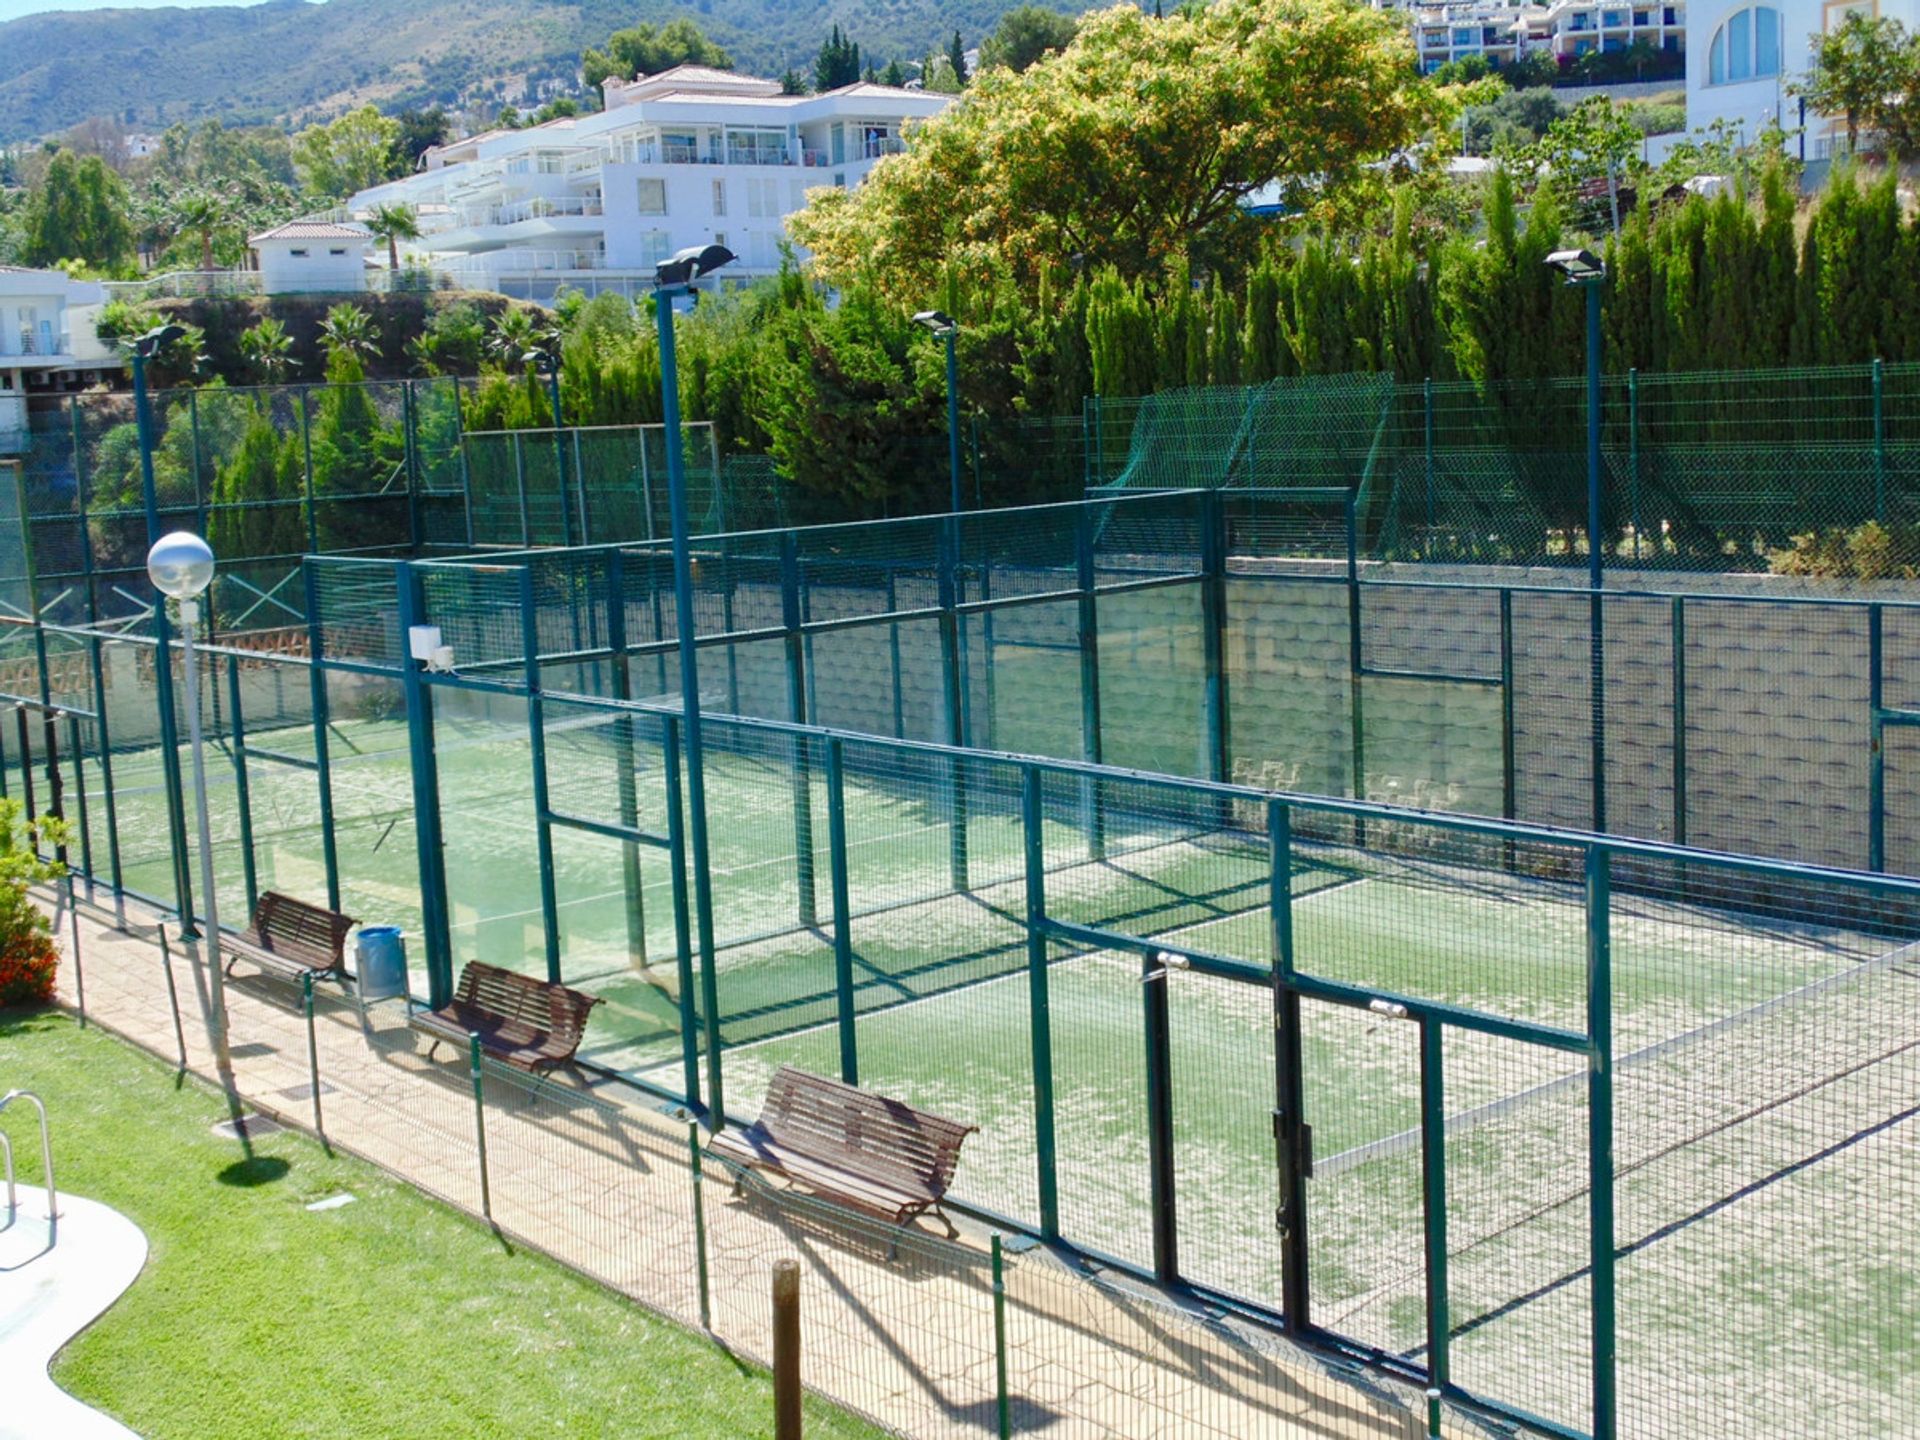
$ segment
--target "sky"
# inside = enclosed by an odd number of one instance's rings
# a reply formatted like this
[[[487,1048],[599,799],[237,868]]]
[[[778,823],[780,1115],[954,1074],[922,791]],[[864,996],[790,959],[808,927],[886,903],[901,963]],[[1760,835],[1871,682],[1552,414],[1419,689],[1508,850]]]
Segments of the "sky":
[[[170,6],[200,8],[209,4],[258,3],[258,0],[0,0],[0,22],[22,18],[26,15],[56,10],[68,11],[113,8],[164,8]]]

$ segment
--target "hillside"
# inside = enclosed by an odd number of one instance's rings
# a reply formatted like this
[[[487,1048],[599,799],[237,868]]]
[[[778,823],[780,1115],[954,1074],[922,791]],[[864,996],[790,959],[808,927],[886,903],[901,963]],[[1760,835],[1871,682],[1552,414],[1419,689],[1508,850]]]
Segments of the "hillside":
[[[689,14],[748,70],[773,75],[792,65],[806,70],[830,27],[837,22],[876,60],[919,58],[958,28],[971,47],[1016,0],[697,0],[689,6],[666,0],[273,0],[257,6],[46,13],[0,24],[0,143],[53,133],[100,114],[151,130],[183,118],[292,123],[322,117],[369,99],[385,108],[421,103],[450,103],[494,80],[555,71],[617,28]],[[1046,0],[1061,9],[1082,8],[1068,0]]]

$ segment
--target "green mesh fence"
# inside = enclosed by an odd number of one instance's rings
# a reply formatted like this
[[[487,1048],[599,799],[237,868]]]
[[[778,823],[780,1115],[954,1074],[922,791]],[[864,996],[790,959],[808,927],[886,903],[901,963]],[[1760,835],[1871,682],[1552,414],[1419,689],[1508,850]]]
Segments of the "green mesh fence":
[[[463,439],[465,468],[472,493],[473,542],[482,545],[568,545],[656,539],[670,532],[665,433],[659,424],[467,433]],[[682,427],[689,521],[699,533],[730,529],[712,425],[701,423]]]

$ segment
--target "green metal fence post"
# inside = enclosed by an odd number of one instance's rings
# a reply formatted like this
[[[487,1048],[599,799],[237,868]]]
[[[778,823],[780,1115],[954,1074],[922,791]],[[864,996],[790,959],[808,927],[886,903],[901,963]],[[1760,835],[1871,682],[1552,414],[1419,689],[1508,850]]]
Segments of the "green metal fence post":
[[[514,464],[520,532],[520,542],[523,549],[533,545],[530,505],[524,462],[524,442],[519,432],[514,432],[511,444]]]
[[[1884,525],[1887,519],[1886,475],[1887,471],[1887,459],[1885,433],[1884,362],[1877,357],[1871,364],[1872,419],[1873,439],[1873,471],[1876,520]]]
[[[1031,1040],[1035,1106],[1035,1143],[1041,1235],[1050,1241],[1060,1238],[1055,1115],[1048,976],[1048,943],[1044,929],[1046,899],[1041,772],[1029,764],[1022,767],[1022,818],[1025,858],[1025,886]]]
[[[1589,593],[1590,665],[1590,742],[1592,830],[1605,833],[1607,821],[1606,796],[1606,694],[1605,671],[1604,602],[1602,590],[1594,590]]]
[[[418,662],[407,660],[403,669],[421,905],[422,934],[429,981],[429,1006],[436,1008],[446,1005],[452,996],[452,963],[447,890],[437,768],[433,695]],[[414,561],[395,565],[401,648],[405,654],[408,630],[427,621],[423,581]],[[316,649],[314,663],[321,663]]]
[[[475,1130],[482,1217],[492,1224],[489,1169],[485,1119],[481,1038],[477,1033],[469,1034],[469,1050],[470,1072],[475,1108]]]
[[[90,903],[95,899],[95,880],[93,851],[84,765],[84,741],[79,716],[69,711],[66,716],[73,770],[77,828],[82,854],[82,877],[85,881]]]
[[[236,805],[240,832],[240,845],[248,913],[253,913],[258,901],[257,869],[252,821],[244,719],[242,706],[238,656],[230,654],[226,657],[230,707],[229,740],[235,776]]]
[[[681,796],[681,758],[678,717],[662,715],[662,746],[663,796],[668,818],[670,889],[673,918],[681,1032],[684,1091],[690,1105],[701,1103],[699,1068],[700,1029],[704,1012],[711,1067],[717,1075],[720,1063],[720,1043],[717,1015],[717,982],[707,966],[697,978],[693,966],[692,917],[688,896],[686,821]],[[701,986],[696,1008],[696,982]]]
[[[204,538],[207,532],[207,516],[206,485],[202,470],[202,441],[198,405],[198,386],[188,389],[191,452],[192,458],[191,468],[196,524],[199,534]]]
[[[801,608],[801,588],[797,537],[791,529],[780,536],[781,597],[788,718],[797,724],[806,724],[809,719]],[[810,755],[805,737],[793,736],[789,740],[790,791],[795,837],[796,891],[800,926],[811,928],[817,924],[816,865],[812,827]]]
[[[454,407],[455,441],[459,458],[465,535],[465,543],[470,550],[476,544],[472,482],[468,448],[465,442],[464,421],[460,378],[454,375],[452,383]]]
[[[1422,1186],[1425,1258],[1427,1356],[1430,1383],[1429,1422],[1430,1433],[1439,1434],[1439,1398],[1450,1385],[1449,1348],[1450,1335],[1448,1265],[1443,1028],[1438,1020],[1426,1016],[1420,1020]]]
[[[1304,1113],[1303,1040],[1299,994],[1292,986],[1295,958],[1291,879],[1293,867],[1290,809],[1283,801],[1269,800],[1266,815],[1269,852],[1269,915],[1271,934],[1275,1076],[1275,1100],[1272,1116],[1278,1187],[1275,1223],[1281,1246],[1283,1319],[1289,1331],[1300,1332],[1310,1327],[1306,1180],[1310,1172],[1310,1132]]]
[[[318,554],[321,550],[318,534],[317,512],[314,473],[310,403],[310,387],[302,386],[299,390],[299,409],[303,459],[303,496],[305,504],[308,554]]]
[[[1593,1440],[1614,1440],[1617,1432],[1615,1238],[1613,1118],[1610,854],[1600,845],[1589,844],[1586,855],[1587,957],[1587,1023],[1592,1050],[1589,1077],[1589,1198],[1592,1334]]]
[[[1082,758],[1098,765],[1102,756],[1099,644],[1092,506],[1082,505],[1076,511],[1077,607],[1080,672]],[[1098,778],[1087,776],[1081,780],[1082,822],[1088,838],[1090,857],[1097,862],[1106,858],[1102,789]],[[989,651],[986,662],[991,670],[992,657]]]
[[[543,694],[539,660],[538,616],[531,568],[522,566],[518,575],[518,600],[521,616],[532,785],[544,949],[548,981],[557,984],[562,982],[561,948],[546,749]]]
[[[625,603],[625,568],[623,552],[616,547],[606,551],[606,623],[612,697],[623,702],[631,699],[631,681]],[[619,813],[622,826],[630,831],[638,828],[639,814],[633,733],[634,716],[623,714],[615,720],[615,756]],[[648,962],[644,916],[644,886],[638,849],[631,840],[622,842],[622,871],[629,947],[644,966]]]
[[[171,661],[172,627],[164,597],[155,594],[152,610],[154,676],[163,787],[166,798],[171,868],[183,938],[195,938],[199,933],[194,921],[190,858],[186,832],[186,811]],[[142,495],[149,546],[162,536],[153,460],[153,422],[146,384],[146,361],[136,348],[133,367],[137,426],[141,457]]]
[[[325,879],[330,909],[341,909],[340,881],[334,820],[329,741],[329,700],[325,662],[325,631],[320,607],[317,571],[312,557],[302,563],[309,646],[308,678],[315,756],[315,770]],[[424,870],[421,881],[424,894],[426,878]],[[413,720],[409,693],[409,721]],[[402,650],[406,639],[403,621]]]
[[[410,554],[418,556],[424,542],[420,508],[420,455],[417,431],[418,419],[414,380],[402,381],[403,461],[407,487],[407,510]]]
[[[696,1248],[696,1267],[699,1313],[702,1328],[710,1331],[712,1327],[709,1254],[704,1203],[704,1164],[698,1123],[688,1123],[688,1137],[693,1194],[693,1208]]]
[[[1205,720],[1208,752],[1206,761],[1209,778],[1224,783],[1231,775],[1230,712],[1224,638],[1226,623],[1226,522],[1223,499],[1218,489],[1207,489],[1199,497],[1202,627]]]
[[[889,675],[893,737],[904,738],[904,704],[902,690],[902,672],[899,624],[895,621],[888,624]],[[897,585],[894,564],[888,559],[885,574],[885,603],[890,614],[898,611]],[[988,724],[989,730],[989,748],[991,748],[992,712],[989,704]],[[988,663],[991,667],[991,650],[989,650]]]
[[[1430,376],[1423,380],[1423,444],[1426,546],[1431,548],[1436,522],[1435,469],[1435,419],[1433,382]]]
[[[1350,794],[1357,799],[1366,799],[1364,734],[1362,600],[1358,569],[1357,518],[1354,499],[1350,496],[1347,509],[1346,562],[1350,747],[1351,757]],[[1364,821],[1355,821],[1355,828],[1359,843],[1364,844]]]
[[[1171,969],[1158,956],[1148,953],[1142,957],[1141,984],[1145,1049],[1145,1085],[1153,1274],[1165,1286],[1179,1283],[1177,1207],[1178,1203],[1171,1077],[1170,1002]]]
[[[843,741],[838,737],[828,737],[826,744],[826,774],[828,809],[835,981],[842,1081],[850,1085],[858,1085],[858,1063],[845,808]]]
[[[1640,559],[1644,533],[1640,505],[1641,481],[1640,448],[1640,401],[1638,368],[1630,368],[1628,372],[1628,405],[1629,497],[1634,535],[1634,559]]]
[[[1670,645],[1672,657],[1671,736],[1672,764],[1672,842],[1677,845],[1686,845],[1688,828],[1687,763],[1687,708],[1686,617],[1683,597],[1675,594],[1670,601]]]
[[[1870,744],[1869,765],[1868,869],[1877,873],[1885,871],[1885,730],[1883,654],[1883,607],[1876,603],[1868,607],[1869,645],[1868,671]]]
[[[1517,803],[1517,787],[1515,737],[1515,681],[1512,604],[1513,596],[1510,588],[1503,587],[1499,593],[1499,626],[1502,720],[1502,816],[1506,819],[1515,819]],[[1512,846],[1508,847],[1510,863]]]
[[[946,744],[957,747],[968,745],[963,716],[963,697],[957,608],[957,571],[959,556],[959,517],[950,515],[936,522],[938,619],[942,664],[942,703],[945,731],[941,738]],[[950,881],[956,892],[969,890],[968,813],[964,759],[952,755],[946,759]]]
[[[318,1057],[312,971],[302,971],[302,1002],[306,1034],[309,1068],[309,1082],[314,1128],[327,1153],[331,1155],[331,1148],[325,1133],[321,1095],[322,1091]]]
[[[996,1427],[999,1440],[1011,1440],[1011,1401],[1009,1385],[1006,1301],[1003,1243],[1001,1234],[995,1230],[990,1236],[990,1256],[993,1303],[996,1388]]]

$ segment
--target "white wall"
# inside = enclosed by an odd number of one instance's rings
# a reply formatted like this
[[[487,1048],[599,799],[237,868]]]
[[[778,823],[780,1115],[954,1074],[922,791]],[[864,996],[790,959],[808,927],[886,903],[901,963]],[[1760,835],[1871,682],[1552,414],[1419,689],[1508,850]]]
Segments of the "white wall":
[[[271,294],[314,292],[331,293],[356,293],[366,289],[365,268],[366,245],[364,241],[315,239],[311,240],[263,240],[255,243],[264,292]]]
[[[1768,0],[1779,19],[1781,65],[1779,75],[1713,84],[1709,81],[1713,40],[1730,18],[1749,7],[1748,0],[1691,0],[1687,49],[1687,105],[1689,130],[1703,130],[1723,120],[1735,127],[1738,139],[1749,144],[1775,119],[1789,132],[1800,125],[1800,100],[1791,90],[1809,71],[1813,35],[1842,21],[1849,6],[1817,0]],[[1805,153],[1809,159],[1822,158],[1829,134],[1844,135],[1844,125],[1807,112]],[[1878,14],[1899,20],[1911,31],[1920,17],[1920,0],[1875,0],[1869,7]]]

